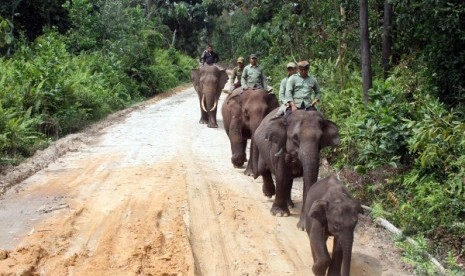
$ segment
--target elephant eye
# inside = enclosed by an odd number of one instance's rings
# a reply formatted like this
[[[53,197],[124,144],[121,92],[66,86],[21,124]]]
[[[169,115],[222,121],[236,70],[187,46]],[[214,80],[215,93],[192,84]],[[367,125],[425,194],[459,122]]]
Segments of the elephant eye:
[[[334,230],[337,231],[340,229],[340,225],[337,223],[336,222],[333,226]]]

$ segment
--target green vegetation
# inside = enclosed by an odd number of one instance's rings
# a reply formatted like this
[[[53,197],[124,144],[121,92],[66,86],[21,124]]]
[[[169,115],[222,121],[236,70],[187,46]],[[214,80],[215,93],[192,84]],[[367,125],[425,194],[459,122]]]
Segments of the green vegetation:
[[[74,131],[112,112],[189,80],[189,74],[206,43],[212,43],[225,64],[241,56],[257,53],[275,89],[284,76],[286,62],[306,59],[311,62],[311,74],[315,75],[324,91],[324,99],[319,105],[320,110],[340,127],[341,145],[324,153],[335,168],[341,170],[356,195],[364,204],[375,206],[377,211],[420,243],[421,248],[438,258],[450,271],[451,275],[460,275],[465,264],[465,121],[465,5],[463,1],[411,0],[371,0],[368,7],[373,85],[366,104],[362,97],[362,79],[358,1],[302,1],[274,0],[240,1],[222,0],[160,1],[124,0],[103,1],[73,0],[27,1],[18,0],[0,4],[0,165],[16,163],[53,139]],[[434,275],[434,271],[413,248],[403,246],[408,260],[414,265],[418,275]],[[390,32],[392,43],[387,61],[382,53],[386,48],[386,31]],[[392,25],[387,19],[389,5],[393,6]],[[36,19],[34,25],[28,24],[31,15]]]
[[[60,13],[65,12],[69,28],[65,30],[59,29],[57,25],[44,25],[43,31],[31,30],[20,24],[21,18],[16,19],[19,28],[25,28],[14,37],[14,23],[10,20],[0,17],[0,47],[5,56],[0,59],[0,124],[0,166],[15,164],[44,146],[51,140],[79,130],[90,123],[131,104],[189,81],[191,69],[196,66],[196,61],[165,43],[163,33],[169,29],[165,26],[160,24],[157,18],[148,19],[144,10],[138,5],[132,6],[122,1],[93,1],[79,0],[65,3]],[[35,7],[46,8],[38,1]],[[26,33],[27,37],[20,35]]]

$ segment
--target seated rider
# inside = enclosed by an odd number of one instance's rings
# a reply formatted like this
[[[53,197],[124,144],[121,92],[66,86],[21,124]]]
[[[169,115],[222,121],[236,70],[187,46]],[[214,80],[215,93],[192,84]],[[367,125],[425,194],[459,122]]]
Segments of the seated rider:
[[[298,71],[300,72],[289,77],[286,84],[286,89],[284,95],[284,100],[283,102],[287,105],[286,114],[289,114],[299,109],[310,110],[316,110],[315,105],[319,100],[321,96],[321,92],[320,88],[316,79],[308,74],[309,69],[309,65],[308,61],[300,61],[298,64]]]
[[[250,64],[244,67],[242,74],[241,80],[241,84],[244,90],[253,89],[259,89],[261,88],[267,90],[267,86],[266,79],[263,68],[257,64],[257,54],[251,54],[249,60]]]
[[[207,47],[202,54],[200,59],[201,65],[202,67],[205,63],[208,65],[212,65],[219,62],[219,57],[217,53],[213,51],[213,47],[211,45],[207,45]]]
[[[237,60],[237,65],[233,70],[233,72],[230,81],[230,89],[231,91],[241,86],[241,81],[242,73],[244,69],[244,59],[243,57],[239,57]]]
[[[276,114],[276,117],[280,117],[284,114],[287,107],[287,105],[285,101],[284,100],[287,82],[290,76],[296,74],[297,70],[297,64],[294,62],[289,62],[286,67],[287,69],[287,76],[281,80],[280,84],[279,95],[278,93],[279,99],[280,107]]]

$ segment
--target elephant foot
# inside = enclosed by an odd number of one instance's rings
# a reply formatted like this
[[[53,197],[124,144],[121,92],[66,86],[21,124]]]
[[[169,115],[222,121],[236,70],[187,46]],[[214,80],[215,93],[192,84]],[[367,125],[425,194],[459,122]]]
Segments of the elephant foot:
[[[250,176],[254,176],[252,169],[247,168],[244,172],[245,175]]]
[[[274,204],[273,205],[270,211],[272,215],[280,217],[286,217],[290,215],[290,212],[288,208],[283,208],[279,207]]]
[[[299,223],[298,221],[297,226],[298,230],[305,231],[305,222],[301,219],[299,219]]]
[[[270,198],[274,195],[276,194],[274,185],[266,185],[264,184],[262,188],[262,190],[265,196],[269,198]]]
[[[209,122],[207,120],[201,119],[199,120],[199,124],[206,124]]]
[[[218,125],[216,124],[208,124],[207,127],[212,128],[218,128]]]
[[[295,205],[291,199],[288,199],[287,201],[288,207],[293,208],[295,207]]]

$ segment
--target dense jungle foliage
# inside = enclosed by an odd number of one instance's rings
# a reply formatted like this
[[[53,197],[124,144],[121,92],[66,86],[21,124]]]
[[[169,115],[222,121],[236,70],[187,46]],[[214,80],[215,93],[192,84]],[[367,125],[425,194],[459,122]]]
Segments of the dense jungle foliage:
[[[44,146],[51,140],[78,130],[110,113],[175,86],[189,81],[190,70],[197,66],[197,59],[207,43],[211,43],[219,54],[223,65],[231,67],[237,57],[257,53],[275,89],[286,73],[285,65],[290,61],[310,60],[312,73],[323,88],[323,100],[318,106],[325,116],[336,122],[340,129],[341,145],[324,153],[333,166],[339,170],[362,203],[373,207],[373,215],[386,218],[419,242],[420,248],[413,248],[400,239],[398,244],[405,249],[405,261],[414,265],[417,275],[436,275],[435,267],[426,259],[426,251],[438,258],[451,275],[464,275],[465,248],[465,3],[461,0],[371,0],[367,6],[372,79],[367,102],[362,97],[361,45],[359,15],[364,6],[360,1],[217,0],[166,1],[156,0],[30,0],[13,0],[0,2],[0,166],[15,164]]]

